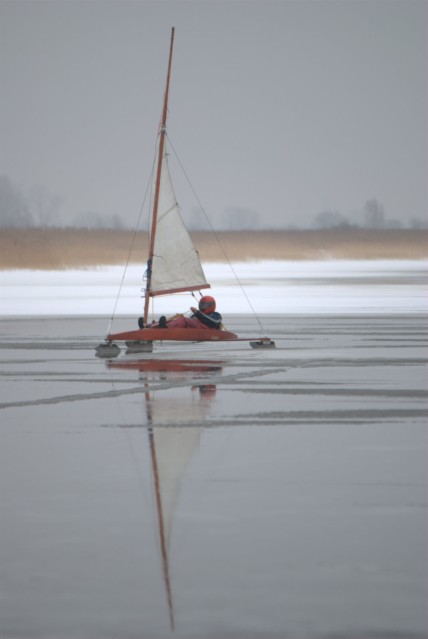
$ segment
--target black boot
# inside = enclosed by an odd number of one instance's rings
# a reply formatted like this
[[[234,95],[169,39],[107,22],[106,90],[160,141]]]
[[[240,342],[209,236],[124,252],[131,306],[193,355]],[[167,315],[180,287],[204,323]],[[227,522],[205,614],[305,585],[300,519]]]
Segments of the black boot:
[[[158,324],[159,328],[167,328],[167,321],[165,316],[161,316],[159,319],[159,323]]]

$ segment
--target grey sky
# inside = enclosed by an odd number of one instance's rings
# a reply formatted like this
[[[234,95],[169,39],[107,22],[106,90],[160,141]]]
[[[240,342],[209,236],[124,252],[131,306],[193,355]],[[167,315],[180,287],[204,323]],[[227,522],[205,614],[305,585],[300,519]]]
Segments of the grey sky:
[[[70,223],[89,210],[105,216],[117,215],[130,227],[136,222],[150,171],[163,96],[171,25],[176,27],[168,133],[191,181],[215,227],[228,209],[241,208],[256,212],[264,226],[306,225],[318,213],[329,208],[350,216],[362,208],[366,200],[375,196],[384,205],[387,216],[405,221],[427,215],[427,2],[407,0],[227,1],[37,1],[1,1],[1,146],[0,171],[25,191],[37,183],[62,198],[60,222]],[[183,209],[193,209],[196,203],[171,162],[178,199]]]

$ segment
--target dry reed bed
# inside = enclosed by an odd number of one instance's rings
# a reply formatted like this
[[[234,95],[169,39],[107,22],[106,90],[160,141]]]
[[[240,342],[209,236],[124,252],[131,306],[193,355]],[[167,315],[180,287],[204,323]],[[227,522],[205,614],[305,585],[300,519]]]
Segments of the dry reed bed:
[[[192,237],[203,262],[225,261],[225,254],[230,261],[272,260],[375,259],[423,259],[428,257],[428,231],[412,230],[382,230],[333,229],[327,230],[260,231],[218,232],[217,237],[207,232],[193,232]],[[0,269],[45,269],[85,268],[109,264],[126,264],[133,239],[133,232],[111,230],[57,229],[3,229],[0,234]],[[140,232],[136,235],[129,261],[145,263],[148,243],[146,233]]]

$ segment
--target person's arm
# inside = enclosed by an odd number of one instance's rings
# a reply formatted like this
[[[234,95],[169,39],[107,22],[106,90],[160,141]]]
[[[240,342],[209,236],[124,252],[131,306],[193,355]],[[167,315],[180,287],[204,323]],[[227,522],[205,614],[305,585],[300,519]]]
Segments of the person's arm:
[[[221,328],[222,319],[220,314],[218,313],[211,314],[211,316],[206,315],[197,309],[192,308],[193,315],[210,328],[217,329]]]

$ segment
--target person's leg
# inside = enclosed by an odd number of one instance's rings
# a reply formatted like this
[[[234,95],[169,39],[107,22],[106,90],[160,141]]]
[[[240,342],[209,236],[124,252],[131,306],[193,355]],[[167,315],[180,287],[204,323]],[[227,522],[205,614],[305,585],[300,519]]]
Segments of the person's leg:
[[[166,324],[168,328],[199,328],[208,329],[208,327],[196,317],[191,318],[180,316],[170,321]]]

